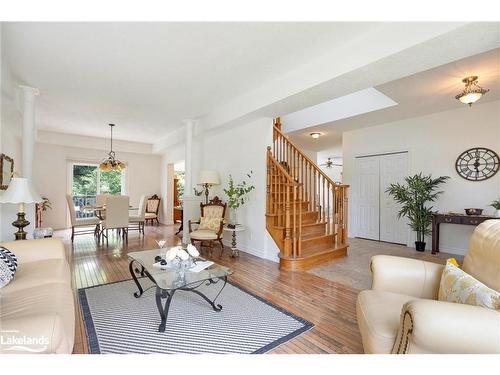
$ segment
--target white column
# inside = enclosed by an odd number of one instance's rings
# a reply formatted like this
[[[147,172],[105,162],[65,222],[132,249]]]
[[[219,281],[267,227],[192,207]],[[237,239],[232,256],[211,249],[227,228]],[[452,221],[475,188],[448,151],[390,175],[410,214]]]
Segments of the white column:
[[[35,109],[36,99],[35,97],[39,95],[39,90],[30,86],[18,85],[22,93],[22,117],[23,121],[22,134],[22,176],[28,179],[29,182],[32,183],[35,140],[36,133],[35,114]]]
[[[197,121],[190,119],[184,120],[185,132],[185,183],[183,201],[183,237],[182,241],[185,243],[190,243],[188,220],[196,220],[193,216],[196,198],[193,193],[193,179],[192,156],[192,146],[194,127]]]
[[[184,120],[185,128],[185,177],[184,175],[185,181],[185,187],[184,196],[188,195],[189,196],[193,196],[192,187],[193,189],[192,181],[193,183],[192,174],[192,147],[193,129],[195,124],[195,120],[188,119],[190,120]]]

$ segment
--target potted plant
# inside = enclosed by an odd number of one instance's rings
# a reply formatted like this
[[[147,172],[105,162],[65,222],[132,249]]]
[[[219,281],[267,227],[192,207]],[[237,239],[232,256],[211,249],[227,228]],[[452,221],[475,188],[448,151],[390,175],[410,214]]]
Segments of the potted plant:
[[[413,176],[405,177],[405,184],[396,183],[390,185],[386,192],[390,194],[401,206],[398,217],[407,217],[409,221],[409,225],[416,234],[415,246],[417,251],[425,251],[425,236],[430,233],[430,226],[432,221],[433,207],[428,205],[429,202],[435,201],[438,196],[444,192],[436,191],[439,186],[447,181],[448,176],[443,176],[436,178],[432,178],[431,175],[425,176],[420,173]]]
[[[40,228],[42,225],[42,214],[48,210],[52,208],[50,200],[46,197],[42,195],[42,200],[41,202],[36,204],[36,228]]]
[[[238,208],[244,204],[248,199],[247,194],[256,188],[248,182],[244,180],[241,182],[236,184],[233,179],[231,174],[229,176],[228,187],[224,189],[224,193],[228,196],[228,205],[230,209],[230,225],[234,226],[238,224],[237,213]],[[253,171],[250,171],[250,173],[246,175],[249,180],[252,177]]]
[[[494,208],[495,208],[496,212],[495,213],[495,217],[496,217],[500,218],[500,198],[496,199],[498,200],[494,200],[490,206]]]

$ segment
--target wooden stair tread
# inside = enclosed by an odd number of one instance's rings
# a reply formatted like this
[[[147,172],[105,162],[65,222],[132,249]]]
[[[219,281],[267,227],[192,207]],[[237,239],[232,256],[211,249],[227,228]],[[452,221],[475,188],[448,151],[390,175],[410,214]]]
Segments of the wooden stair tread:
[[[328,237],[333,236],[334,239],[336,235],[335,233],[331,234],[321,234],[323,235],[313,233],[313,234],[302,235],[302,241],[306,241],[320,239],[324,237]]]
[[[308,223],[303,223],[302,226],[302,228],[306,227],[319,226],[328,224],[324,221],[320,222]],[[273,226],[276,229],[285,229],[285,227],[283,226],[275,226],[277,225]],[[273,216],[272,214],[271,216]],[[276,216],[275,214],[274,216]]]

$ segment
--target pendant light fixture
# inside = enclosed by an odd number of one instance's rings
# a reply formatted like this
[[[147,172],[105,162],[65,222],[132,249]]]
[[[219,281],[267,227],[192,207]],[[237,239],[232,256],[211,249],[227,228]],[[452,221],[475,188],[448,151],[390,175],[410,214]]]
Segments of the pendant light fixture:
[[[115,158],[115,153],[113,150],[113,130],[114,124],[109,124],[110,128],[111,135],[110,142],[110,151],[108,154],[108,158],[105,159],[100,163],[99,168],[103,171],[107,171],[116,170],[120,171],[126,167],[124,163],[120,161]]]
[[[470,76],[463,79],[462,82],[465,83],[465,87],[463,91],[459,94],[454,97],[461,102],[470,106],[474,103],[478,101],[483,95],[489,91],[489,89],[485,89],[478,85],[478,76]]]

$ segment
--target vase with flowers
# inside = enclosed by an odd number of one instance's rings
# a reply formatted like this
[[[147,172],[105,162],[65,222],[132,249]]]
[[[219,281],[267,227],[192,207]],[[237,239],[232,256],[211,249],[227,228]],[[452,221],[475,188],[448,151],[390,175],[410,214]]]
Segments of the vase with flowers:
[[[224,189],[224,193],[228,196],[228,205],[230,209],[230,213],[229,224],[234,227],[238,224],[238,209],[244,204],[248,201],[248,194],[256,188],[251,184],[250,185],[250,180],[253,174],[253,171],[250,171],[247,175],[248,181],[244,180],[239,183],[235,183],[233,179],[232,175],[229,175],[228,187]]]
[[[185,284],[185,273],[193,264],[193,260],[197,258],[200,254],[196,247],[191,244],[176,246],[167,251],[165,257],[167,262],[172,264],[176,272],[176,278],[175,283],[181,285]]]

